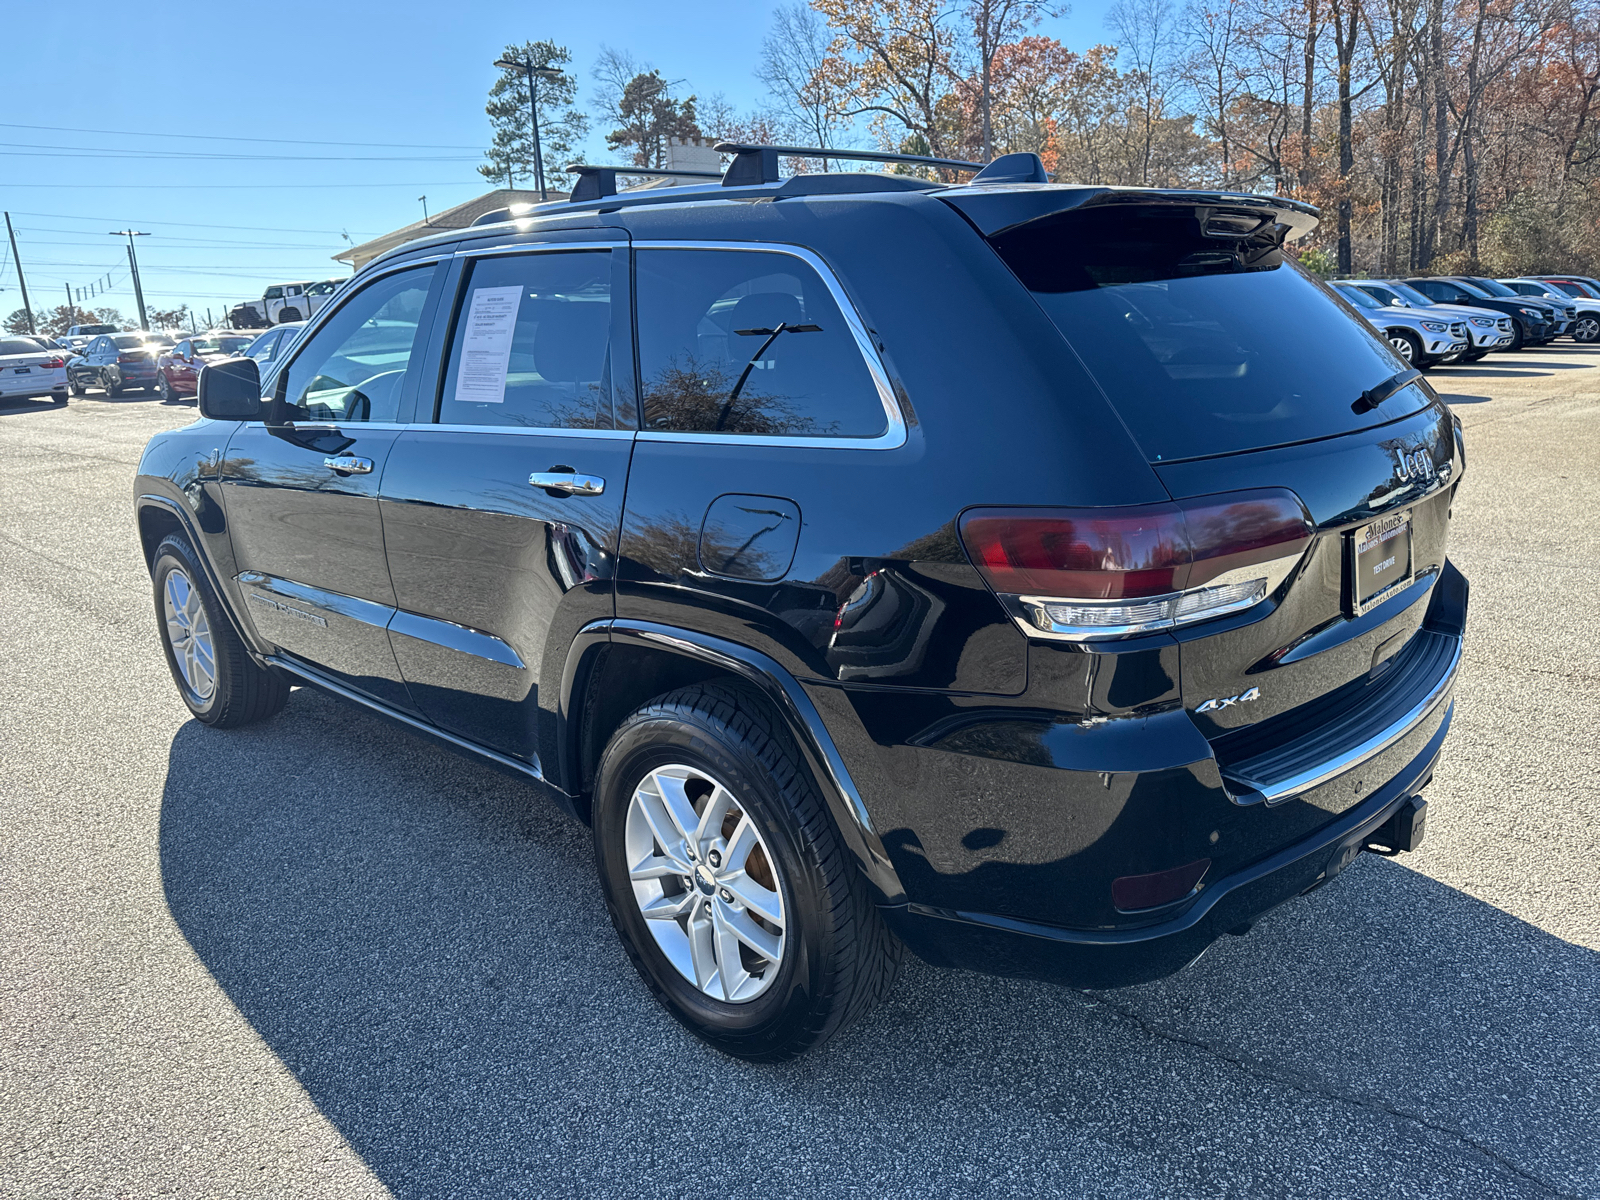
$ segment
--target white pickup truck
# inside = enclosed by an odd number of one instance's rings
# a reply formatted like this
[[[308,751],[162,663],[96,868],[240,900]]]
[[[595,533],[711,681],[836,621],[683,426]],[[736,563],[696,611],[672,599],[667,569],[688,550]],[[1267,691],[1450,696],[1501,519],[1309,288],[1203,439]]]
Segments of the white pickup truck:
[[[229,323],[234,328],[265,328],[282,323],[306,320],[325,305],[342,284],[343,280],[304,281],[274,285],[266,289],[261,299],[236,305],[229,312]]]

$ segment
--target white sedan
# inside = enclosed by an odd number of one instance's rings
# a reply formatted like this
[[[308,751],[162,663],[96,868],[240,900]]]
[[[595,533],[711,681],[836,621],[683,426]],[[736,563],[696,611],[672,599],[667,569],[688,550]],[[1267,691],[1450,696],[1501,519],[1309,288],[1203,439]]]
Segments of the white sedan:
[[[36,396],[47,396],[57,403],[66,404],[68,396],[65,359],[62,351],[45,349],[33,339],[19,336],[0,336],[0,399],[21,399]]]

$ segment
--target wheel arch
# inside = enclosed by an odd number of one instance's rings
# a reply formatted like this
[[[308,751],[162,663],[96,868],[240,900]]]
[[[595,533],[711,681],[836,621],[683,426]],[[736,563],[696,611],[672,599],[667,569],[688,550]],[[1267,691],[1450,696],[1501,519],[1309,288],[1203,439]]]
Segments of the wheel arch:
[[[153,569],[156,550],[162,541],[172,533],[182,534],[187,540],[228,620],[249,652],[259,657],[264,655],[252,632],[233,609],[232,592],[211,558],[206,540],[183,505],[166,496],[145,492],[136,496],[135,506],[142,553],[148,570]]]
[[[743,682],[756,688],[785,725],[822,794],[839,833],[882,903],[903,903],[906,893],[875,831],[861,797],[817,709],[796,679],[781,665],[760,651],[711,635],[652,622],[618,619],[589,625],[574,640],[563,675],[558,732],[561,787],[579,800],[579,813],[587,820],[596,768],[608,737],[627,715],[649,699],[682,686],[718,680]]]

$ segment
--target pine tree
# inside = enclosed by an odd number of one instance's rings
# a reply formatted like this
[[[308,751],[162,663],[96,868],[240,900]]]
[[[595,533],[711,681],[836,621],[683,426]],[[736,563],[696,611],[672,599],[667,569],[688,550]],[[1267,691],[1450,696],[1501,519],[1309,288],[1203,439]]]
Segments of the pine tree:
[[[535,188],[534,151],[527,76],[515,69],[504,69],[491,88],[486,106],[494,138],[478,171],[486,178],[503,187]],[[566,71],[560,79],[536,79],[540,141],[547,186],[566,190],[571,182],[561,168],[571,162],[588,129],[588,117],[574,106],[578,90],[578,77]],[[531,63],[536,68],[556,68],[564,71],[572,59],[568,49],[547,40],[506,46],[505,59]]]

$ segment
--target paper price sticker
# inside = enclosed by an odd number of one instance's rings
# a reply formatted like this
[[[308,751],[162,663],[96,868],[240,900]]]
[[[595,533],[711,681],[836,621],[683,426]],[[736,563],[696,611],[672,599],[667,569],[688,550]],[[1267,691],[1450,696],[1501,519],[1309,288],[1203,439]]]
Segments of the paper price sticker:
[[[466,320],[454,400],[459,403],[503,403],[510,355],[520,303],[522,289],[520,285],[474,289]]]

